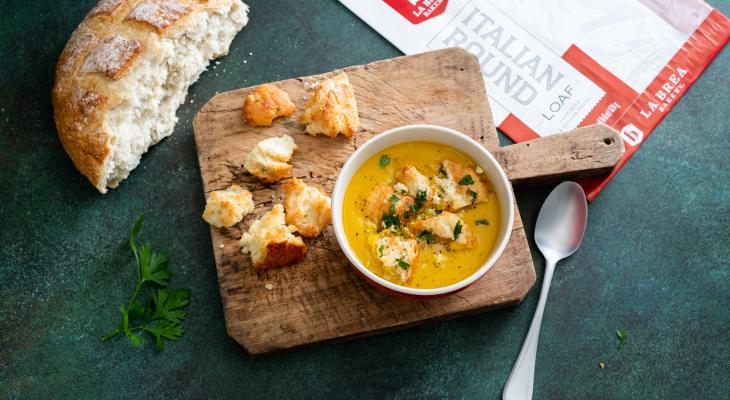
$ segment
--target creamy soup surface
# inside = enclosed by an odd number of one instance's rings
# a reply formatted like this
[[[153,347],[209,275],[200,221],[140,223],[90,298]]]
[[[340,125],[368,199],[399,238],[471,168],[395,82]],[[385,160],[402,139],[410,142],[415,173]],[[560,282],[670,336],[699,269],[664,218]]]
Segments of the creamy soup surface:
[[[494,250],[500,225],[500,208],[492,186],[481,167],[465,155],[444,145],[426,142],[409,142],[390,147],[367,160],[354,175],[347,188],[343,204],[343,224],[348,243],[359,259],[370,271],[387,280],[407,287],[424,288],[435,288],[447,286],[465,279],[480,267]]]

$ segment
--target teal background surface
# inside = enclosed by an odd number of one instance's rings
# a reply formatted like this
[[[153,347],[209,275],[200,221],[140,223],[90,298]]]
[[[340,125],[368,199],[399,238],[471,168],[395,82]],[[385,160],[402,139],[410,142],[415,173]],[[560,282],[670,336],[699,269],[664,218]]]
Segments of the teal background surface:
[[[126,182],[102,197],[75,170],[56,137],[50,101],[54,64],[68,38],[95,0],[19,1],[0,0],[4,21],[0,29],[0,399],[242,398],[283,399],[437,399],[497,399],[518,353],[536,305],[544,263],[530,240],[539,282],[522,304],[513,308],[416,327],[381,335],[253,359],[227,338],[207,225],[200,218],[204,202],[191,124],[195,112],[216,92],[397,56],[401,53],[336,1],[249,0],[251,22],[237,37],[228,56],[192,86],[174,135],[152,149]],[[730,52],[724,50],[591,207],[584,247],[557,267],[543,324],[537,363],[535,399],[727,399],[730,364],[730,165],[729,158]],[[152,344],[136,349],[120,338],[103,345],[98,338],[116,324],[117,308],[131,292],[133,281],[132,259],[125,242],[129,227],[140,212],[147,213],[142,237],[171,253],[174,286],[192,288],[192,300],[183,338],[158,355]],[[528,235],[532,236],[536,214],[550,187],[540,187],[516,191]],[[617,351],[616,329],[626,329],[629,342]],[[730,15],[730,1],[714,0],[709,3]]]

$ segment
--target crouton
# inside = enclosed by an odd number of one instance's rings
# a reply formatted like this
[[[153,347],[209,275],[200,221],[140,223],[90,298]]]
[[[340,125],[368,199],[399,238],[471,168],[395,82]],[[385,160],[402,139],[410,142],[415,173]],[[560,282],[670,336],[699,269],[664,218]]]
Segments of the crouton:
[[[472,247],[475,243],[475,238],[467,225],[458,215],[445,211],[434,217],[412,223],[409,227],[420,239],[426,239],[430,237],[422,233],[429,233],[438,238],[448,241],[452,241],[464,247]]]
[[[359,128],[359,117],[353,88],[349,81],[347,74],[343,72],[331,79],[324,79],[318,83],[314,93],[305,106],[304,112],[300,118],[300,122],[306,125],[306,132],[314,136],[321,134],[334,138],[340,133],[349,138],[353,136]]]
[[[283,185],[285,196],[284,204],[286,213],[286,223],[297,227],[298,232],[303,236],[308,237],[317,237],[321,232],[331,221],[331,199],[316,188],[306,185],[299,179],[293,178],[286,181]]]
[[[275,118],[282,116],[289,116],[295,112],[296,108],[286,92],[274,85],[270,84],[266,84],[256,87],[245,99],[243,109],[244,116],[246,120],[250,125],[255,127],[270,126]]]
[[[372,235],[370,239],[371,249],[387,273],[396,278],[402,284],[409,282],[413,275],[418,255],[418,242],[414,239],[405,238],[400,236],[386,236]]]
[[[300,237],[295,236],[296,227],[292,225],[286,226],[284,209],[281,204],[275,204],[273,208],[259,219],[253,222],[242,236],[239,242],[243,253],[249,253],[255,268],[261,270],[272,267],[295,264],[303,259],[307,248]]]
[[[203,214],[203,219],[211,225],[219,228],[224,227],[230,227],[241,221],[244,216],[252,212],[255,206],[252,195],[249,191],[244,189],[237,185],[231,185],[228,189],[211,192],[206,202],[206,207]]]
[[[419,196],[419,193],[425,193],[425,201],[431,200],[433,196],[433,189],[432,189],[428,178],[422,174],[414,167],[409,165],[404,167],[399,171],[398,178],[407,188],[409,195],[415,198]]]
[[[449,210],[454,211],[458,210],[469,205],[476,204],[488,201],[489,197],[489,189],[487,185],[479,179],[478,174],[472,169],[461,165],[450,160],[443,160],[440,171],[445,176],[441,177],[435,177],[436,184],[440,191],[437,198],[446,205]]]
[[[258,177],[265,182],[270,183],[278,181],[291,175],[292,166],[287,163],[291,158],[294,151],[297,147],[293,139],[287,135],[269,138],[258,142],[254,148],[247,156],[244,163],[244,168],[253,175]]]
[[[372,220],[376,225],[380,226],[384,216],[388,216],[390,219],[397,218],[399,225],[402,219],[408,219],[412,213],[412,207],[415,203],[414,199],[406,195],[396,193],[393,187],[386,185],[379,185],[372,190],[366,200],[365,207],[366,216]],[[388,228],[395,220],[391,221],[385,221]]]

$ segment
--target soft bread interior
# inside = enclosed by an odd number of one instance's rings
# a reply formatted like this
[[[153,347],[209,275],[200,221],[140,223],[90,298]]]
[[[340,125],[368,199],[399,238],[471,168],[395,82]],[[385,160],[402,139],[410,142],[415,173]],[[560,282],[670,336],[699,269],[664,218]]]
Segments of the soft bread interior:
[[[110,137],[111,151],[105,162],[102,181],[99,186],[115,188],[139,164],[141,157],[150,147],[171,134],[177,121],[176,110],[184,102],[188,88],[206,68],[209,61],[227,54],[229,46],[236,34],[248,22],[247,6],[238,1],[232,1],[230,6],[191,15],[185,25],[168,37],[159,38],[157,50],[143,53],[125,78],[125,84],[117,94],[124,100],[106,114],[104,126]]]

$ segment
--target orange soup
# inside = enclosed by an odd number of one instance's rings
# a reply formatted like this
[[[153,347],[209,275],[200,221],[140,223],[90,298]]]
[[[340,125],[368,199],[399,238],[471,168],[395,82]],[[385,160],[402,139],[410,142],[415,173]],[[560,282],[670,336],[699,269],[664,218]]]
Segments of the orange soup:
[[[451,285],[464,279],[476,271],[488,259],[495,247],[500,227],[500,208],[493,188],[480,166],[464,154],[441,144],[425,142],[411,142],[396,145],[378,153],[365,162],[353,176],[346,190],[343,203],[343,226],[349,245],[365,267],[382,278],[404,286],[418,288],[436,288]]]

